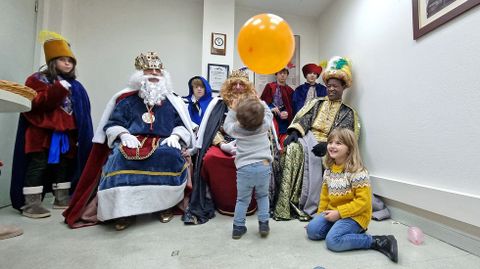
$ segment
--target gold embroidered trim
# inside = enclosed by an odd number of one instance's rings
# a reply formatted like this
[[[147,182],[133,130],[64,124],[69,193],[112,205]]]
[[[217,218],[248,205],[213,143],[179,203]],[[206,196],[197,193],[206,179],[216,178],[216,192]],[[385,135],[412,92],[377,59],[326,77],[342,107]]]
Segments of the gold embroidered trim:
[[[141,143],[140,147],[136,148],[136,152],[135,156],[130,156],[124,151],[124,147],[122,144],[119,148],[120,151],[124,158],[128,160],[144,160],[150,157],[155,151],[159,146],[160,139],[154,138],[152,140],[152,144],[151,142],[152,149],[148,154],[144,156],[140,156],[140,148],[143,148],[144,144],[147,139],[147,137],[144,137],[142,141],[140,141]]]
[[[118,170],[113,172],[107,173],[109,174],[104,175],[104,178],[124,174],[132,174],[141,175],[160,176],[180,176],[188,166],[188,163],[185,163],[180,172],[157,172],[138,170]]]
[[[312,124],[312,131],[317,141],[321,141],[326,142],[329,133],[333,125],[342,103],[341,101],[335,101],[325,100],[321,105],[317,115]]]

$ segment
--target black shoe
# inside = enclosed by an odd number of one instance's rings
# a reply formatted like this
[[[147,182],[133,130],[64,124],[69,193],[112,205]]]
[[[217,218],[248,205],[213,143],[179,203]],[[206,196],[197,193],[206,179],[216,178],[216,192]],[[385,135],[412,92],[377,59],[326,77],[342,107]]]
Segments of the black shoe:
[[[247,231],[247,230],[246,226],[241,226],[233,225],[232,238],[233,239],[240,239]]]
[[[267,237],[269,233],[270,229],[269,227],[269,223],[268,220],[263,222],[259,221],[259,232],[262,238],[263,237]]]
[[[388,257],[394,262],[397,263],[398,261],[398,252],[397,241],[393,235],[390,235],[386,236],[372,236],[372,240],[373,239],[371,248],[376,250],[382,253]]]

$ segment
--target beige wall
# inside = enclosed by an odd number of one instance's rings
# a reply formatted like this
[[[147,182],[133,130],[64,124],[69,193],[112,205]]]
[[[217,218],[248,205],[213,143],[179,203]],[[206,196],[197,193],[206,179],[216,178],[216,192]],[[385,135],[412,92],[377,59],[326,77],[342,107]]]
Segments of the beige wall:
[[[1,16],[0,14],[0,79],[24,83],[26,77],[33,72],[34,47],[36,32],[36,15],[34,11],[35,0],[2,0],[0,3]],[[0,159],[5,163],[0,177],[0,207],[6,205],[10,204],[9,192],[11,176],[11,170],[16,132],[18,121],[18,113],[0,113]]]

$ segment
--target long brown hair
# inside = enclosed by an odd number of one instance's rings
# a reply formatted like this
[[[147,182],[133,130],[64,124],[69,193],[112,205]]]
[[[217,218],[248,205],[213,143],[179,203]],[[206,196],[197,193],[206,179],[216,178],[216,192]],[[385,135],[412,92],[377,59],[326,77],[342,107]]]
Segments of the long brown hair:
[[[337,128],[332,131],[328,136],[327,143],[331,143],[335,139],[339,140],[342,143],[347,146],[348,150],[347,155],[345,162],[345,171],[350,173],[354,173],[359,172],[366,169],[363,164],[358,145],[354,132],[349,129],[345,128]],[[329,168],[334,164],[335,164],[335,160],[327,153],[324,162],[325,166]]]
[[[52,82],[57,79],[57,78],[60,74],[64,79],[76,79],[76,74],[75,70],[76,66],[76,62],[77,61],[73,60],[73,67],[71,71],[69,73],[63,74],[58,71],[56,67],[56,61],[59,57],[52,59],[46,64],[41,67],[40,68],[40,72],[44,74],[50,82]]]

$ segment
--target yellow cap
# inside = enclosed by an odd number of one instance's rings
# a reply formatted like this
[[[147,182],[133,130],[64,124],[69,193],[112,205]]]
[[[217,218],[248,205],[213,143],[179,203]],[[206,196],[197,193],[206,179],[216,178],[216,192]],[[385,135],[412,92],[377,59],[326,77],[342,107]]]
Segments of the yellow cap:
[[[38,40],[44,44],[44,49],[46,64],[53,59],[60,57],[71,57],[76,63],[76,59],[71,50],[70,45],[65,38],[61,35],[55,32],[46,30],[42,30],[38,36]]]
[[[71,57],[76,63],[76,59],[71,50],[69,45],[65,40],[57,39],[53,39],[45,41],[44,46],[44,50],[46,63],[47,63],[51,60],[60,57]]]

